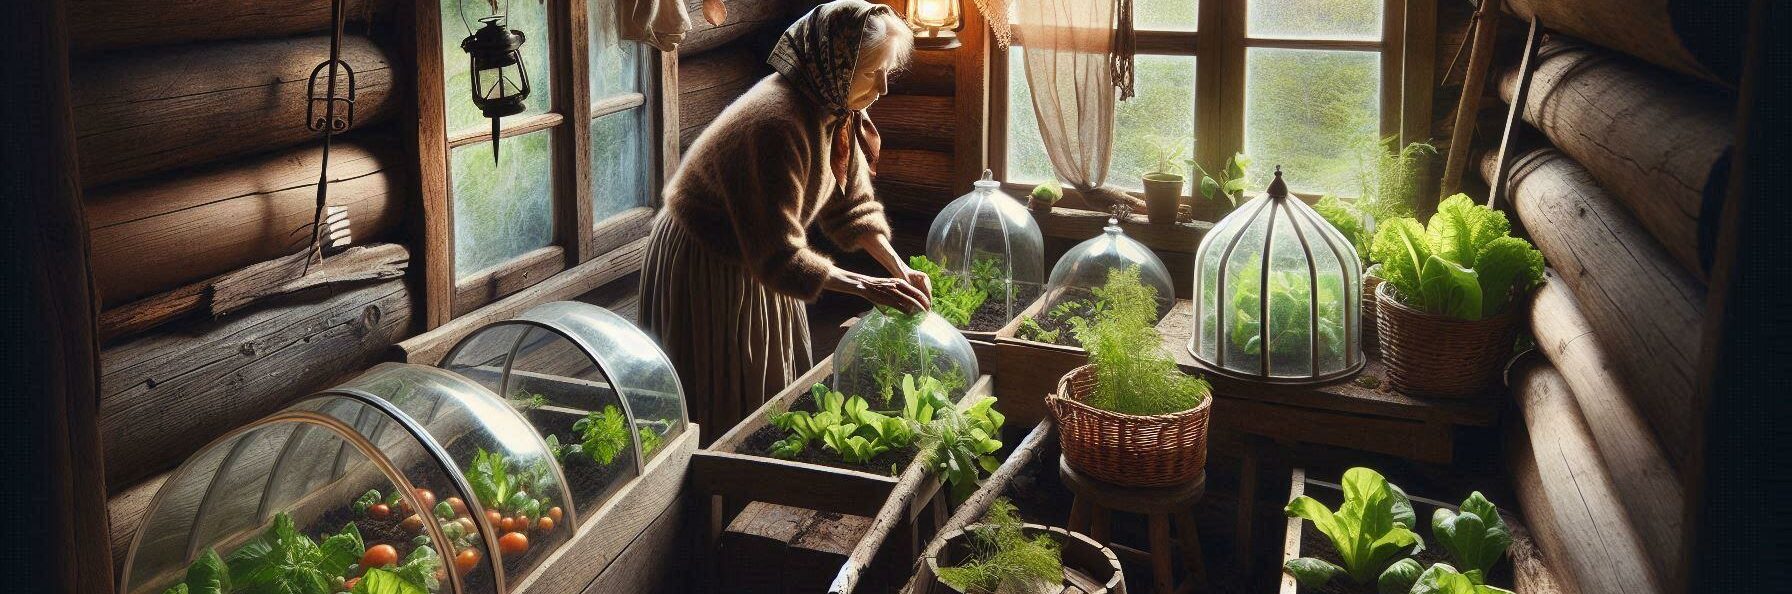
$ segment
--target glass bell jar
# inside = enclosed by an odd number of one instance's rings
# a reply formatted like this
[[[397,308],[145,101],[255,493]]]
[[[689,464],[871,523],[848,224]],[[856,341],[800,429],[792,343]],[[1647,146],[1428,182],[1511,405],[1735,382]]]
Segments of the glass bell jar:
[[[664,446],[690,429],[682,388],[672,364],[654,340],[624,318],[602,307],[574,301],[539,304],[513,319],[482,327],[453,347],[440,366],[477,382],[505,399],[558,455],[575,507],[594,510],[630,479],[639,476]]]
[[[156,594],[185,584],[190,592],[227,577],[231,591],[260,591],[302,585],[306,591],[344,592],[356,581],[411,584],[393,591],[508,593],[568,539],[577,515],[551,452],[525,421],[493,393],[463,377],[428,366],[388,363],[216,439],[176,469],[155,495],[125,557],[120,592]]]
[[[927,238],[926,255],[949,277],[951,286],[935,286],[935,308],[961,329],[974,332],[994,333],[1039,297],[1044,279],[1043,239],[1038,225],[1023,203],[1003,191],[989,170],[985,170],[982,179],[973,183],[973,190],[948,204],[932,222]]]
[[[929,376],[942,382],[954,400],[963,395],[980,375],[976,357],[968,340],[941,316],[930,311],[907,315],[880,307],[865,316],[844,334],[833,356],[834,368],[833,389],[848,396],[861,396],[877,407],[901,406],[900,388],[904,375]]]
[[[1106,285],[1112,271],[1137,268],[1140,282],[1154,290],[1159,305],[1157,314],[1160,319],[1174,304],[1175,294],[1170,274],[1162,261],[1150,248],[1126,235],[1115,218],[1110,217],[1101,234],[1076,245],[1066,252],[1053,267],[1046,289],[1043,304],[1036,315],[1051,319],[1073,315],[1088,316],[1096,300],[1096,290]]]
[[[1223,376],[1279,383],[1317,383],[1344,377],[1361,369],[1366,364],[1360,343],[1361,269],[1353,245],[1299,198],[1290,197],[1279,166],[1265,196],[1251,201],[1219,221],[1203,239],[1197,251],[1194,284],[1194,318],[1188,350],[1202,365]]]

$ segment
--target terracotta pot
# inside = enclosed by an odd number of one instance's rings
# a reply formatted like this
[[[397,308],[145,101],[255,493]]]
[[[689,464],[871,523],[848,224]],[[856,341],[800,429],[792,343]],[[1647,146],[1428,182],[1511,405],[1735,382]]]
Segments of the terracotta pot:
[[[1039,214],[1049,214],[1052,210],[1055,203],[1035,199],[1029,196],[1028,201],[1029,209],[1033,212]]]
[[[1148,221],[1153,224],[1169,224],[1175,222],[1177,209],[1185,179],[1179,174],[1153,173],[1144,175],[1143,180],[1145,190]]]

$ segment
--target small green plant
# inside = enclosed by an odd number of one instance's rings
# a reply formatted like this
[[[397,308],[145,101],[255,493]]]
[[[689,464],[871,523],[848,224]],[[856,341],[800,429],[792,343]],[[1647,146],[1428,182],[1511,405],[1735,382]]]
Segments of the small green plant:
[[[1343,566],[1313,557],[1303,557],[1287,561],[1283,568],[1305,588],[1317,589],[1335,577],[1340,576],[1361,587],[1379,583],[1381,592],[1405,592],[1399,585],[1412,586],[1407,576],[1417,576],[1417,562],[1396,562],[1400,558],[1422,549],[1423,543],[1412,529],[1417,519],[1406,493],[1369,468],[1355,467],[1343,474],[1342,487],[1345,499],[1336,512],[1308,496],[1297,497],[1285,507],[1285,515],[1309,520],[1332,544]]]
[[[1063,190],[1061,184],[1055,179],[1051,179],[1034,187],[1028,196],[1035,206],[1052,206],[1063,199]]]
[[[637,431],[637,436],[640,441],[642,453],[644,457],[651,457],[664,443],[664,439],[659,433],[648,427],[639,427]]]
[[[891,406],[903,374],[925,375],[938,378],[949,391],[956,391],[966,387],[956,363],[946,361],[933,350],[917,341],[918,328],[926,318],[926,312],[906,314],[893,309],[879,306],[876,316],[859,322],[868,326],[856,339],[863,350],[860,360],[872,366],[871,377],[877,387],[882,406]]]
[[[1047,331],[1031,316],[1023,317],[1017,330],[1017,337],[1038,342],[1057,343],[1061,336],[1062,328]]]
[[[1482,584],[1465,573],[1458,573],[1454,567],[1443,563],[1437,563],[1424,571],[1414,582],[1408,592],[1412,594],[1513,594],[1512,591]]]
[[[525,467],[513,468],[514,462],[500,452],[490,452],[478,447],[473,460],[464,474],[475,496],[487,510],[496,510],[507,516],[514,515],[536,518],[552,506],[549,497],[534,497],[530,493],[552,493],[557,487],[549,461],[544,457]]]
[[[820,441],[824,448],[836,452],[844,462],[851,464],[865,464],[875,457],[891,450],[907,448],[914,443],[914,431],[905,419],[871,411],[868,402],[860,396],[846,396],[830,389],[824,384],[816,384],[811,389],[811,396],[816,405],[816,412],[796,411],[781,413],[769,419],[773,425],[790,433],[786,438],[774,443],[770,452],[774,457],[791,458],[807,449],[812,442]],[[912,376],[907,376],[905,382],[912,382]]]
[[[1089,361],[1096,366],[1096,386],[1085,402],[1094,407],[1125,414],[1152,415],[1183,411],[1193,408],[1209,395],[1210,387],[1204,380],[1180,372],[1172,358],[1162,351],[1162,338],[1156,328],[1157,314],[1156,290],[1140,283],[1138,266],[1111,271],[1107,283],[1097,291],[1096,300],[1104,303],[1091,322],[1072,326],[1073,331],[1089,354]]]
[[[630,445],[626,417],[616,405],[606,405],[601,411],[591,413],[573,423],[572,430],[581,436],[581,443],[572,445],[567,448],[567,453],[582,453],[602,465],[609,465]]]
[[[950,385],[930,376],[904,375],[900,385],[904,403],[901,411],[874,412],[864,398],[833,391],[824,384],[813,385],[810,393],[816,411],[789,411],[772,414],[768,423],[789,433],[770,447],[768,454],[778,458],[792,459],[819,441],[823,450],[834,451],[846,464],[866,464],[886,452],[908,449],[919,441],[932,469],[944,477],[954,492],[970,493],[980,481],[979,469],[989,471],[998,463],[991,455],[1003,445],[996,439],[1005,418],[993,408],[996,398],[984,396],[955,405],[950,399]]]
[[[957,328],[964,328],[968,326],[973,315],[989,297],[989,293],[980,287],[975,276],[968,282],[962,277],[944,270],[939,264],[922,255],[914,255],[909,258],[910,267],[929,276],[933,292],[933,310]]]
[[[1010,285],[1007,272],[1002,260],[994,257],[979,257],[973,261],[970,275],[972,287],[983,293],[990,298],[1007,299],[1007,290]]]
[[[999,592],[1028,592],[1057,591],[1053,587],[1062,583],[1064,578],[1060,544],[1048,535],[1039,535],[1028,539],[1014,504],[1005,498],[996,498],[980,524],[965,529],[971,551],[964,564],[954,567],[940,567],[940,579],[950,586],[972,594],[995,594]]]
[[[1311,294],[1312,288],[1305,270],[1283,270],[1271,272],[1268,300],[1268,351],[1273,360],[1287,365],[1302,365],[1308,358],[1313,327],[1308,322],[1317,300],[1319,353],[1342,353],[1344,316],[1342,282],[1335,274],[1318,276],[1317,296]],[[1231,296],[1231,304],[1226,313],[1229,317],[1226,327],[1229,342],[1243,355],[1260,356],[1264,350],[1261,314],[1262,280],[1260,260],[1239,268],[1228,282],[1236,290]]]
[[[1372,259],[1381,265],[1381,275],[1400,299],[1409,306],[1431,313],[1469,321],[1479,320],[1502,312],[1515,295],[1542,282],[1544,258],[1529,242],[1509,235],[1510,224],[1503,212],[1475,204],[1465,195],[1459,193],[1443,201],[1427,225],[1421,226],[1414,218],[1391,219],[1377,231],[1371,251]]]
[[[1209,173],[1193,160],[1188,161],[1202,177],[1199,183],[1199,190],[1203,198],[1212,201],[1225,200],[1229,208],[1237,208],[1238,199],[1246,188],[1246,176],[1252,159],[1242,153],[1237,153],[1230,158],[1218,173]]]
[[[1431,524],[1433,537],[1474,583],[1482,583],[1485,575],[1501,560],[1511,543],[1510,532],[1495,506],[1476,490],[1464,500],[1456,512],[1439,507],[1434,513]]]
[[[979,396],[957,406],[945,406],[932,421],[921,426],[922,446],[932,471],[946,480],[951,496],[960,502],[968,497],[981,485],[982,472],[994,472],[1001,462],[992,455],[1004,445],[998,438],[1006,418],[992,407],[997,400],[990,396]]]
[[[519,390],[511,399],[513,407],[522,412],[528,412],[537,409],[547,404],[547,400],[545,396],[541,394],[534,394]]]
[[[1184,169],[1181,164],[1187,147],[1177,142],[1155,136],[1152,140],[1153,157],[1157,163],[1142,174],[1146,179],[1169,181],[1176,181],[1181,180],[1184,173]]]

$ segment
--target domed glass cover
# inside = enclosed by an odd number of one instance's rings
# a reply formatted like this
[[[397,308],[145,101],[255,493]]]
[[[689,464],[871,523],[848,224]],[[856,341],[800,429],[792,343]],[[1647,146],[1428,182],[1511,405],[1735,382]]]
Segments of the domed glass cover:
[[[1014,197],[1002,191],[987,169],[982,179],[973,183],[973,190],[950,203],[936,216],[927,235],[926,256],[955,279],[958,286],[981,292],[986,297],[972,312],[963,329],[974,331],[995,331],[1031,304],[1041,293],[1044,276],[1042,234],[1030,212]],[[940,298],[940,287],[935,287],[936,301]]]
[[[860,396],[877,406],[900,406],[900,386],[904,375],[930,376],[944,383],[954,400],[964,394],[980,375],[976,357],[968,340],[944,319],[931,311],[907,315],[878,308],[863,318],[845,333],[834,353],[833,389],[849,396]]]
[[[1158,317],[1165,315],[1174,303],[1175,295],[1171,278],[1163,262],[1150,248],[1126,235],[1115,218],[1110,218],[1102,233],[1073,247],[1062,256],[1053,268],[1045,293],[1046,303],[1040,311],[1045,315],[1062,306],[1075,305],[1086,306],[1067,308],[1085,312],[1095,300],[1095,289],[1106,285],[1111,271],[1138,267],[1140,282],[1155,290],[1159,304]]]
[[[541,439],[494,394],[465,378],[431,367],[389,363],[215,440],[177,469],[157,493],[127,555],[121,592],[158,594],[211,568],[227,567],[235,591],[305,582],[322,584],[331,592],[342,590],[340,579],[367,576],[359,565],[384,545],[393,548],[384,571],[430,592],[506,593],[569,538],[574,517],[562,477]],[[562,506],[569,527],[541,525],[549,509]],[[521,532],[527,544],[506,554],[499,543],[510,532]]]
[[[1361,265],[1352,245],[1308,205],[1288,195],[1278,167],[1267,196],[1250,201],[1217,223],[1201,242],[1196,254],[1194,321],[1188,349],[1195,358],[1215,372],[1230,376],[1283,383],[1323,382],[1348,375],[1361,369],[1365,363],[1360,344]]]
[[[688,425],[682,388],[669,360],[653,340],[621,316],[592,304],[568,301],[541,304],[508,321],[487,325],[461,341],[446,357],[441,365],[502,395],[558,454],[576,508],[594,510],[629,479],[638,476],[664,445],[684,432]]]

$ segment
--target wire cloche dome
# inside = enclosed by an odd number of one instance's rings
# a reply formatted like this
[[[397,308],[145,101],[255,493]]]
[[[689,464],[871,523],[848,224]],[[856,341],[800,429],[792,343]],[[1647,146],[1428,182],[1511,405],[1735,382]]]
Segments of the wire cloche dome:
[[[1187,348],[1197,360],[1216,373],[1232,377],[1280,383],[1312,383],[1329,381],[1355,373],[1366,364],[1360,341],[1361,267],[1352,244],[1300,199],[1290,197],[1279,166],[1265,197],[1249,202],[1224,218],[1204,237],[1196,253],[1193,331]]]
[[[1017,315],[1039,296],[1044,278],[1043,239],[1038,225],[1028,210],[1014,197],[1002,191],[989,170],[985,170],[981,179],[973,183],[973,190],[950,203],[933,220],[927,237],[926,256],[957,280],[958,285],[973,288],[986,294],[983,304],[970,317],[964,330],[993,332]]]

